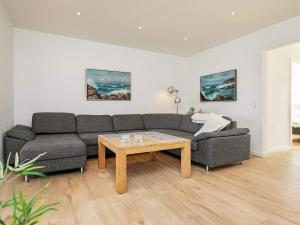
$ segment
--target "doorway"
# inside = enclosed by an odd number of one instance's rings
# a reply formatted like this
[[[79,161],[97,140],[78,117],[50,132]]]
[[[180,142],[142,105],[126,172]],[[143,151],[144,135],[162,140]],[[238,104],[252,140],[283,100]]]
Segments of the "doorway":
[[[300,148],[300,63],[294,62],[292,62],[291,69],[291,116],[292,136],[292,147],[295,148]]]

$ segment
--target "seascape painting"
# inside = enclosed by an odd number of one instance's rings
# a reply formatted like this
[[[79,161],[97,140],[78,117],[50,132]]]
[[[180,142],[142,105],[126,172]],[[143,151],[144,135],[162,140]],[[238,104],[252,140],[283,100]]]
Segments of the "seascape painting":
[[[104,70],[90,69],[86,69],[86,88],[87,100],[131,100],[131,73],[129,72],[110,71]]]
[[[201,101],[236,101],[237,98],[236,93],[236,70],[232,70],[224,72],[209,75],[200,77],[200,97]]]

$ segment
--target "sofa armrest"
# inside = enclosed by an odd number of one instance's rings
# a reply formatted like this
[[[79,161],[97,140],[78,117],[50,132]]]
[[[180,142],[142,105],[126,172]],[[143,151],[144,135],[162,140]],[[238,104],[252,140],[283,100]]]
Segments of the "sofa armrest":
[[[34,139],[35,138],[35,134],[30,127],[25,126],[21,125],[18,125],[16,126],[10,130],[6,132],[6,136],[9,137],[17,139],[26,141],[30,141]]]
[[[193,138],[193,141],[199,141],[208,139],[212,138],[223,137],[235,136],[244,135],[249,133],[249,129],[247,128],[234,128],[236,129],[232,129],[216,132],[205,132],[198,135]]]

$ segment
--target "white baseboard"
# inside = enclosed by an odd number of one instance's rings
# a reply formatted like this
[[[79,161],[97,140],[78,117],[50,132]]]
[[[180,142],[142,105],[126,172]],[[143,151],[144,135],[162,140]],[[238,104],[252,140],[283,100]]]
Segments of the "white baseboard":
[[[274,149],[269,149],[267,153],[264,154],[264,156],[268,156],[266,155],[277,152],[290,151],[292,148],[289,146],[280,146],[282,147],[272,148]]]
[[[270,149],[266,152],[263,153],[259,152],[251,152],[251,155],[259,157],[267,157],[269,154],[277,152],[289,151],[293,148],[290,148],[290,146],[280,146],[282,147],[278,147],[276,148]]]

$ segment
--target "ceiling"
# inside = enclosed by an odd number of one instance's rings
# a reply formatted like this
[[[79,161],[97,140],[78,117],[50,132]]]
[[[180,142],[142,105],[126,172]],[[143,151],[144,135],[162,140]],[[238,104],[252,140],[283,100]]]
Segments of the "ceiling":
[[[300,0],[1,0],[16,27],[51,33],[107,43],[186,57],[265,27],[300,14]],[[76,14],[80,10],[80,17]],[[142,25],[142,30],[137,28]]]

